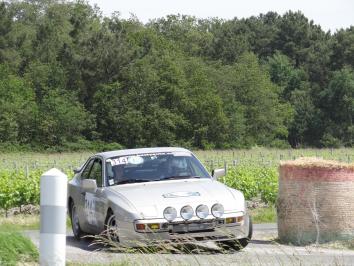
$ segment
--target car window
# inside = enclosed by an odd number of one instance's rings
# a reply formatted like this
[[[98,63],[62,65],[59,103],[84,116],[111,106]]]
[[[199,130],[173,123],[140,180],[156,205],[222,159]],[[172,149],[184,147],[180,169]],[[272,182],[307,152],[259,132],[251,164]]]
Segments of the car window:
[[[199,163],[194,163],[198,160],[195,158],[195,160],[191,161],[190,164],[193,174],[197,176],[203,176],[207,174],[206,171],[203,166]]]
[[[198,160],[192,154],[184,152],[172,152],[168,153],[162,152],[160,153],[140,154],[123,156],[111,157],[106,160],[106,174],[107,186],[117,185],[129,183],[157,181],[175,179],[200,178],[211,178],[207,171]]]
[[[95,179],[98,187],[101,187],[102,185],[102,161],[99,159],[95,159],[93,165],[89,174],[89,178],[91,179]]]
[[[93,160],[92,158],[86,166],[81,175],[82,180],[83,179],[87,179],[89,178],[89,174],[93,163],[94,162],[94,158]]]

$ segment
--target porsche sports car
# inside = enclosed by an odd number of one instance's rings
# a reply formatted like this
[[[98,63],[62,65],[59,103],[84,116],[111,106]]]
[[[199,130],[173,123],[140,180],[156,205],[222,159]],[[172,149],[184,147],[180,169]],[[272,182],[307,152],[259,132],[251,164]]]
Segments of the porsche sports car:
[[[232,245],[236,244],[241,248],[246,246],[252,236],[252,223],[247,211],[243,194],[239,191],[228,187],[216,180],[225,174],[225,169],[216,169],[210,174],[192,152],[186,149],[166,147],[167,148],[153,148],[131,149],[106,152],[99,153],[89,158],[85,164],[74,171],[75,175],[68,185],[68,209],[72,224],[73,235],[79,239],[84,233],[93,234],[107,232],[109,238],[126,246],[135,246],[148,245],[157,241],[177,241],[186,239],[196,241],[214,241],[220,244]]]

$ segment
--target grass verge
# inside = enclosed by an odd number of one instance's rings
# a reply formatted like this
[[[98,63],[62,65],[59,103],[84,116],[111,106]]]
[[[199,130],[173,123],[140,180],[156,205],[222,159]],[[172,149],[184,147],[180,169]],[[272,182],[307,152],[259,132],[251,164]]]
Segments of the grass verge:
[[[0,230],[4,231],[4,229],[21,231],[19,230],[39,230],[40,228],[40,218],[39,214],[20,214],[16,215],[7,217],[0,217]],[[69,217],[67,217],[66,223],[66,227],[71,230],[71,222]]]
[[[258,208],[257,208],[249,210],[250,214],[252,218],[253,223],[257,224],[264,223],[276,223],[277,221],[277,217],[276,210],[275,206],[268,206],[270,207]]]
[[[20,231],[25,230],[30,230],[39,229],[39,215],[21,215],[12,216],[7,218],[3,217],[0,218],[0,265],[6,265],[8,266],[31,263],[35,263],[38,262],[38,250],[30,240],[26,237],[22,235]]]
[[[22,235],[19,231],[3,231],[0,224],[0,265],[7,265],[9,266],[21,264],[38,262],[38,250],[30,240]]]

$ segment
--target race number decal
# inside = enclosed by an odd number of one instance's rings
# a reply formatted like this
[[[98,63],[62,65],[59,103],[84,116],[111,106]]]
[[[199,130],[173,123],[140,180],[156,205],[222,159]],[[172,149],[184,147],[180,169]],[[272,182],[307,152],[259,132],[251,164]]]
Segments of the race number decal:
[[[97,225],[97,220],[95,214],[95,210],[97,198],[91,193],[87,193],[86,191],[85,198],[85,212],[88,223],[92,225]]]
[[[128,157],[118,157],[120,158],[113,159],[109,159],[105,162],[110,162],[112,166],[119,165],[123,165],[128,164]]]

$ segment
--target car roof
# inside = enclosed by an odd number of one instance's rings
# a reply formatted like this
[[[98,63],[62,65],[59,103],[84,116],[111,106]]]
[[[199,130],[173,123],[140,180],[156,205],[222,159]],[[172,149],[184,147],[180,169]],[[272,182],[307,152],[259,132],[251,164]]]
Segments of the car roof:
[[[131,155],[141,154],[148,153],[156,153],[183,152],[187,152],[191,153],[192,152],[188,150],[183,148],[175,147],[156,147],[152,148],[145,148],[131,149],[127,149],[111,151],[103,152],[96,154],[96,156],[100,156],[105,159],[113,157]]]

